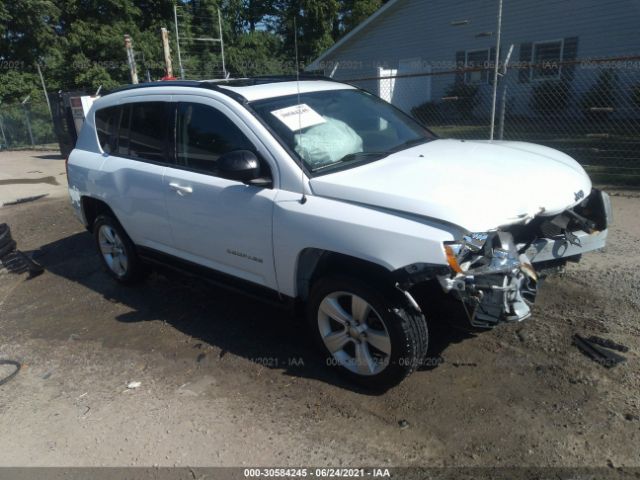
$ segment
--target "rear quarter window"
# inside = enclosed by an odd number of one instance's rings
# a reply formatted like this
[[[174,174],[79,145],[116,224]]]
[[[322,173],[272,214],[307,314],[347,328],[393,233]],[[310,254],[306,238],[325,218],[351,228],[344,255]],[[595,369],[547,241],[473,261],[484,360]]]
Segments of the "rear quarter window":
[[[101,109],[96,111],[95,116],[95,122],[98,139],[100,146],[104,152],[109,153],[115,152],[118,126],[120,117],[120,107],[116,106]]]

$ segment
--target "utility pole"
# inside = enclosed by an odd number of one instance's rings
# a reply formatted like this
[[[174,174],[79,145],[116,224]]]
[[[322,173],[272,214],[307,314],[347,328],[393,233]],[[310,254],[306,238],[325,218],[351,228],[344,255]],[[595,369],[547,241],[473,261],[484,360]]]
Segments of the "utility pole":
[[[125,33],[124,37],[126,53],[127,53],[127,59],[130,70],[132,84],[139,84],[138,78],[135,61],[132,45],[132,41],[130,35],[126,34]]]
[[[50,115],[53,120],[53,116],[51,106],[46,87],[42,72],[40,66],[39,62],[36,62],[36,65],[37,69],[41,82],[44,94],[47,104]]]
[[[29,112],[27,107],[26,104],[30,98],[29,94],[21,103],[22,106],[24,111],[28,132],[32,147],[36,146],[35,145],[34,139],[32,131]]]
[[[168,32],[166,28],[162,27],[161,32],[162,43],[164,55],[165,69],[165,77],[173,77],[172,63],[171,58],[169,44],[168,36]]]
[[[176,40],[177,53],[180,73],[180,77],[183,81],[185,77],[184,75],[184,71],[181,59],[180,45],[179,40],[179,36],[177,16],[177,7],[174,3],[174,20]]]
[[[494,139],[497,94],[498,79],[500,52],[501,32],[503,0],[499,0],[497,25],[497,29],[496,50],[494,62],[493,88],[492,99],[491,119],[490,132],[490,140],[493,141]]]

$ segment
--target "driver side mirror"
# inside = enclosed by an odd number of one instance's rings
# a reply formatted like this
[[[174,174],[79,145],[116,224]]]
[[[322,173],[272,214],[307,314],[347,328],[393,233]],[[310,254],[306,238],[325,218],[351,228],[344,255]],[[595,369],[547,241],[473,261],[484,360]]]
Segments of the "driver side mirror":
[[[260,177],[260,162],[255,153],[248,150],[235,150],[222,155],[217,161],[218,170],[220,175],[225,178],[242,182],[246,184],[265,187],[270,187],[272,182],[270,178]]]

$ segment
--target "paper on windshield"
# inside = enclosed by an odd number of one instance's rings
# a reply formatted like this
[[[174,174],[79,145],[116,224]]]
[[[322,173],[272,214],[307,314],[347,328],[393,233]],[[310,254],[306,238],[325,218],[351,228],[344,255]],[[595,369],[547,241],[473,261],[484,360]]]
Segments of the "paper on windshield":
[[[283,123],[292,131],[296,131],[320,124],[325,123],[325,119],[308,105],[304,104],[299,104],[270,112]]]

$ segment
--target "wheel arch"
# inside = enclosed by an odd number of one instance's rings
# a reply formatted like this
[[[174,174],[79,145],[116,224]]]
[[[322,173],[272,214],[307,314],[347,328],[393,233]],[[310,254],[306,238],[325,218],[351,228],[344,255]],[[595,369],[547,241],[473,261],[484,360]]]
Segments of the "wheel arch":
[[[105,201],[86,195],[81,197],[81,203],[82,213],[86,227],[89,232],[93,233],[93,225],[97,217],[102,214],[110,215],[120,223],[116,215]]]
[[[372,261],[333,251],[315,248],[307,248],[299,252],[296,273],[296,295],[298,299],[304,301],[308,299],[311,288],[318,279],[329,274],[346,274],[359,277],[364,280],[377,282],[392,287],[393,283],[392,272],[384,266]]]

